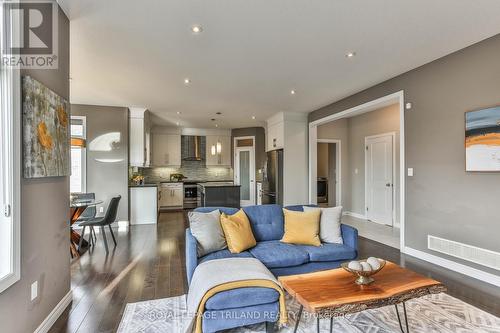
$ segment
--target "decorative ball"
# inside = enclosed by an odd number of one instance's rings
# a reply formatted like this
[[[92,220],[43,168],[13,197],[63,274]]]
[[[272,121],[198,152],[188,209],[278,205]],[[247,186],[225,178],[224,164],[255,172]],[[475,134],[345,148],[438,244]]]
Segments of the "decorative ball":
[[[371,266],[372,270],[377,270],[379,269],[381,265],[379,260],[377,258],[373,257],[370,257],[366,260],[366,264],[367,263]]]
[[[366,272],[372,271],[372,267],[366,262],[360,262],[361,266],[362,266],[362,270]]]
[[[364,269],[359,261],[352,261],[348,263],[348,268],[357,271],[361,271]]]

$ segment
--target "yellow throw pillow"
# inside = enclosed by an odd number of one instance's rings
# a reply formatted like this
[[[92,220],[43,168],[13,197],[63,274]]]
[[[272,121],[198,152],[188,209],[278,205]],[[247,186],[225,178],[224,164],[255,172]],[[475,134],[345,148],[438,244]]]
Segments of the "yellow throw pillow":
[[[223,213],[221,216],[221,225],[226,238],[226,240],[230,253],[239,253],[255,246],[256,245],[256,241],[253,234],[249,220],[244,211],[241,209],[236,213],[229,216]]]
[[[320,218],[321,212],[319,209],[308,212],[290,211],[292,210],[283,209],[284,215],[284,227],[285,231],[281,242],[288,243],[306,245],[320,246],[321,242],[319,237],[320,227]]]

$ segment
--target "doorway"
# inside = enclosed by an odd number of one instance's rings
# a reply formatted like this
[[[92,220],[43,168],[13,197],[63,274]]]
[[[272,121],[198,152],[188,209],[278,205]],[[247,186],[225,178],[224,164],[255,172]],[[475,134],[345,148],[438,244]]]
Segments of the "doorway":
[[[234,138],[234,183],[240,186],[240,206],[246,206],[255,205],[256,200],[255,167],[255,140],[253,136],[251,137],[238,137]]]
[[[395,132],[365,137],[365,192],[366,214],[367,219],[373,222],[385,225],[393,226],[395,214],[395,201],[394,189],[395,167],[396,158],[395,151]]]
[[[405,248],[405,155],[404,110],[404,92],[401,91],[367,102],[313,121],[309,125],[309,201],[312,205],[317,203],[317,140],[332,136],[330,132],[325,135],[324,131],[326,124],[332,124],[337,121],[342,122],[348,121],[347,128],[348,134],[338,132],[340,136],[347,136],[347,141],[344,142],[344,137],[341,138],[346,145],[348,152],[344,154],[343,165],[346,177],[345,182],[349,185],[351,193],[344,194],[343,206],[349,206],[344,211],[343,223],[352,222],[362,236],[378,241],[385,244],[403,249]],[[399,154],[396,158],[399,165],[393,166],[393,172],[397,169],[397,174],[393,178],[391,184],[393,184],[392,201],[393,214],[392,219],[392,229],[377,223],[367,223],[366,204],[365,198],[366,192],[364,182],[366,177],[364,138],[368,135],[393,131],[393,129],[382,130],[364,134],[359,127],[353,126],[349,119],[359,116],[372,114],[371,112],[390,107],[397,109],[399,127],[394,144],[394,140],[391,148]],[[356,156],[350,156],[351,152],[356,152]],[[357,191],[353,196],[353,185]],[[321,128],[324,133],[319,137]],[[350,163],[354,157],[354,163]],[[384,200],[388,203],[392,200]],[[349,158],[345,158],[349,154]]]
[[[333,139],[318,139],[317,142],[317,202],[319,206],[330,207],[341,206],[341,183],[341,149],[342,151],[341,140]]]

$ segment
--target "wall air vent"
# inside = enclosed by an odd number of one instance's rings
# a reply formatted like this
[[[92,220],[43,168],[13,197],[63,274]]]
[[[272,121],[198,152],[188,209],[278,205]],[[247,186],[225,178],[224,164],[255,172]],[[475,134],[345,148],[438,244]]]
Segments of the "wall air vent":
[[[437,237],[428,235],[428,249],[442,253],[465,260],[491,268],[498,270],[500,270],[500,253],[485,249],[461,243]]]

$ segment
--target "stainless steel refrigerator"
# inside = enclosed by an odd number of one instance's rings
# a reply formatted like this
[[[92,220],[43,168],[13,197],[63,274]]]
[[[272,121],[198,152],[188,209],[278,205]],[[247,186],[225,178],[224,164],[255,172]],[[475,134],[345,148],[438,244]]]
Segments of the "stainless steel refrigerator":
[[[284,150],[280,149],[267,152],[267,157],[266,162],[264,167],[262,187],[262,204],[276,204],[283,205],[283,151]]]

